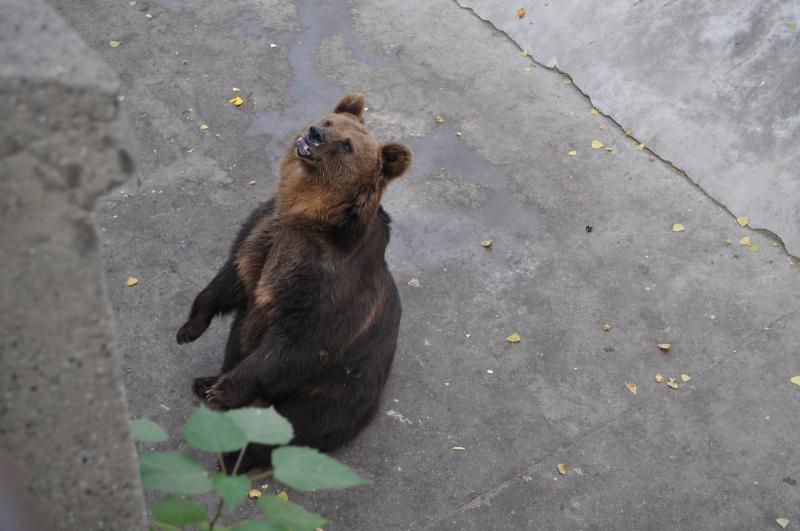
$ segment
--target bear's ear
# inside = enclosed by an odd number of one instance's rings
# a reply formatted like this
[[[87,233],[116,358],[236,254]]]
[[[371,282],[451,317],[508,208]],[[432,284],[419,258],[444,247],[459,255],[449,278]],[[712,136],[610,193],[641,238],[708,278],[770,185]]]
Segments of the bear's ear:
[[[388,143],[381,146],[381,159],[382,165],[381,170],[381,174],[385,179],[390,180],[398,177],[405,173],[410,166],[412,160],[413,154],[412,150],[407,146],[397,143]]]
[[[351,93],[344,96],[337,105],[333,113],[348,113],[354,115],[363,125],[364,121],[364,112],[366,100],[364,95],[359,93]]]

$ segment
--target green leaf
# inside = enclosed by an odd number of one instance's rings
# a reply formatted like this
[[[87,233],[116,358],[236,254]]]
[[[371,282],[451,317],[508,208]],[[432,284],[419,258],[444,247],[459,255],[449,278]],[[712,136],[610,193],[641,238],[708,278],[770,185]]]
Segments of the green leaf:
[[[221,413],[213,411],[202,405],[188,418],[184,431],[185,438],[190,445],[198,449],[209,452],[225,452],[239,450],[248,442],[245,435],[235,422]]]
[[[270,521],[275,523],[282,524],[293,530],[300,531],[314,531],[328,523],[329,521],[316,514],[309,512],[299,505],[289,501],[285,501],[273,496],[262,496],[257,502],[264,513],[268,516]]]
[[[249,478],[245,475],[230,476],[223,473],[216,473],[212,478],[212,483],[214,488],[228,507],[232,509],[239,505],[246,497],[251,485]]]
[[[205,521],[207,517],[206,509],[199,503],[189,500],[181,499],[173,497],[168,497],[153,508],[153,518],[159,523],[180,527],[189,524]]]
[[[293,430],[291,424],[272,407],[262,408],[250,407],[226,411],[225,415],[232,419],[245,434],[249,442],[278,445],[288,444],[293,436]]]
[[[293,531],[292,529],[281,524],[265,520],[250,519],[240,523],[230,528],[229,531]],[[215,531],[217,529],[215,525]]]
[[[136,441],[147,442],[162,442],[168,440],[168,435],[165,430],[151,420],[144,418],[132,420],[129,423],[132,438]]]
[[[780,528],[786,529],[790,522],[788,519],[781,517],[776,519],[776,523],[782,527]]]
[[[275,478],[292,488],[301,491],[311,491],[323,489],[340,489],[348,487],[369,484],[370,482],[361,478],[348,467],[314,449],[302,447],[287,446],[273,450],[272,457]]]
[[[140,475],[143,488],[149,491],[159,491],[181,495],[203,494],[212,491],[212,483],[198,461],[181,453],[171,452],[151,452],[140,455]]]

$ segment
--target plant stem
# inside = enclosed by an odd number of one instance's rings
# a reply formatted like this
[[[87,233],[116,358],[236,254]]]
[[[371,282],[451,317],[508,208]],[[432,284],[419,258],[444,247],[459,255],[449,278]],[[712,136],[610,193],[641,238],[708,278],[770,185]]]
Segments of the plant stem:
[[[227,474],[226,466],[221,452],[218,452],[218,460],[220,467],[224,474],[228,475]]]
[[[245,443],[245,445],[240,451],[236,461],[232,472],[231,473],[232,477],[236,475],[243,459],[244,454],[247,448],[247,443]]]
[[[220,516],[223,508],[223,501],[221,498],[220,500],[213,518],[210,522],[209,529],[209,531],[213,531],[215,523]]]
[[[269,470],[255,475],[248,478],[252,481],[256,481],[272,476],[273,472],[272,470]]]

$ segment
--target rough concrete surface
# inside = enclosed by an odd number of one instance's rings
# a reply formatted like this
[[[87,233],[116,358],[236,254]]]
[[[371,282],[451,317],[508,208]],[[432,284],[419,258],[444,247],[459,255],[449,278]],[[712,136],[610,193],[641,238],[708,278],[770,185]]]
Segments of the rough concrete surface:
[[[636,139],[687,172],[690,178],[737,216],[749,215],[751,225],[777,234],[792,254],[800,256],[800,148],[800,61],[796,60],[800,50],[800,2],[793,0],[731,0],[726,2],[677,0],[614,0],[590,3],[580,0],[550,0],[520,1],[517,5],[493,0],[457,0],[506,33],[539,62],[569,74],[580,89],[590,96],[596,107],[633,132]],[[527,14],[520,20],[516,9],[523,5]]]
[[[120,362],[102,270],[99,241],[93,210],[97,198],[133,175],[134,142],[131,128],[118,109],[116,77],[47,4],[38,0],[5,0],[0,8],[0,259],[3,275],[0,304],[0,459],[3,486],[8,488],[9,475],[25,492],[6,492],[2,497],[27,497],[28,509],[39,521],[36,529],[129,530],[143,527],[145,512],[133,446],[128,433],[128,418]],[[0,516],[0,527],[11,525],[14,518],[5,507]]]
[[[101,202],[98,212],[132,415],[149,417],[168,427],[173,439],[159,448],[186,448],[179,430],[193,406],[189,380],[219,366],[228,323],[217,323],[195,344],[178,348],[173,339],[194,295],[213,275],[245,213],[274,192],[278,158],[293,135],[350,89],[368,94],[367,126],[381,139],[408,142],[417,154],[412,172],[391,187],[383,203],[395,222],[387,259],[400,287],[404,313],[398,353],[379,416],[357,440],[334,455],[375,482],[371,487],[311,495],[290,492],[289,497],[335,521],[329,529],[770,529],[778,516],[800,522],[796,410],[800,404],[800,388],[788,380],[800,372],[795,346],[800,329],[798,271],[788,255],[763,233],[737,226],[730,214],[684,176],[646,151],[639,151],[612,120],[590,113],[591,103],[561,74],[536,65],[509,38],[452,1],[409,0],[405,2],[281,0],[121,2],[52,2],[122,78],[123,105],[132,118],[144,156],[136,176]],[[656,373],[679,379],[675,390],[653,381]],[[238,109],[227,102],[235,86],[247,103]],[[225,520],[229,522],[257,512],[249,503]],[[129,274],[142,279],[133,289],[124,285]],[[515,330],[523,339],[516,345],[504,339]],[[591,149],[593,138],[615,150]],[[655,347],[664,341],[674,345],[668,354]],[[493,239],[491,251],[479,246],[482,239]],[[748,236],[757,249],[738,244]]]

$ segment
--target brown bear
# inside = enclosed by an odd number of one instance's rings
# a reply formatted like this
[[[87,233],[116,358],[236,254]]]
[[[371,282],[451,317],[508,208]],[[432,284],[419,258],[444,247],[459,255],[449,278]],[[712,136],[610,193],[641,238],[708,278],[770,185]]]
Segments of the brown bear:
[[[277,195],[254,210],[238,233],[227,261],[211,282],[195,297],[188,320],[177,333],[177,343],[192,342],[205,332],[214,316],[234,313],[220,375],[194,380],[194,393],[223,409],[272,405],[295,427],[293,443],[329,451],[353,438],[368,421],[376,409],[394,357],[401,314],[399,294],[384,257],[390,234],[390,219],[379,203],[389,182],[403,174],[411,166],[412,150],[398,143],[381,144],[369,135],[364,125],[365,98],[360,94],[347,94],[331,113],[320,118],[289,146],[281,161]],[[271,447],[257,445],[248,449],[239,470],[270,465]]]

